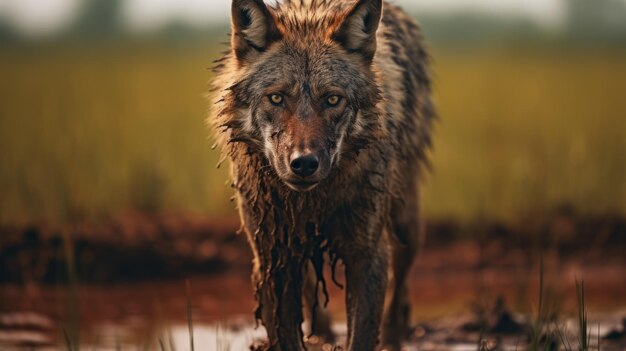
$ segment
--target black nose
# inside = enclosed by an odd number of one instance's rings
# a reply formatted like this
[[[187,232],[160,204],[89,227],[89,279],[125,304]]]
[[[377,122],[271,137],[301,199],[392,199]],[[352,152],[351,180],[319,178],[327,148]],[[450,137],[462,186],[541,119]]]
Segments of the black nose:
[[[291,161],[290,166],[293,172],[297,175],[301,177],[307,177],[313,175],[317,170],[319,166],[319,160],[316,155],[311,154],[300,156]]]

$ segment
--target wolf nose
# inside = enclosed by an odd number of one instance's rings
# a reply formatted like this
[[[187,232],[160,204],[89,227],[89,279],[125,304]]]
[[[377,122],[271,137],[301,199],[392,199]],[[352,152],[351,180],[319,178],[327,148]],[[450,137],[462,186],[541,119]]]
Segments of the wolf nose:
[[[314,174],[317,170],[319,166],[319,161],[318,157],[313,154],[306,155],[300,156],[291,161],[290,166],[292,171],[297,175],[301,177],[308,177]]]

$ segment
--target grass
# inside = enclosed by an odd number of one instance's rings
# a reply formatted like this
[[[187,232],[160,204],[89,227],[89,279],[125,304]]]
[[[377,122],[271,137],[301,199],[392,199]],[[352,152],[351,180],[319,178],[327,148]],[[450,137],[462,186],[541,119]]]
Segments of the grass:
[[[556,312],[548,309],[545,304],[545,298],[544,269],[543,260],[541,260],[540,266],[538,307],[535,319],[531,324],[528,337],[529,341],[528,349],[531,351],[550,351],[559,349],[558,340],[565,351],[587,351],[591,350],[591,341],[585,295],[584,281],[576,279],[575,284],[577,300],[577,322],[578,326],[577,341],[577,348],[573,348],[568,338],[567,330],[558,324],[558,316]],[[598,331],[597,350],[600,350],[600,336]]]
[[[569,335],[567,329],[563,326],[559,324],[559,319],[564,318],[557,311],[546,304],[546,289],[543,259],[540,263],[538,298],[538,304],[534,318],[529,316],[529,323],[526,338],[528,342],[523,349],[531,351],[554,351],[562,349],[566,351],[588,351],[592,350],[591,339],[585,296],[585,289],[583,280],[576,280],[575,282],[577,301],[577,320],[578,328],[576,336],[577,340],[577,344],[574,348],[569,339]],[[496,344],[490,346],[490,340],[485,337],[485,330],[481,330],[477,345],[477,351],[489,351],[497,349]],[[597,345],[595,349],[599,351],[601,348],[600,329],[598,324]],[[517,351],[519,344],[519,339],[518,344],[515,348]]]
[[[513,220],[521,214],[542,214],[562,204],[571,204],[583,213],[626,212],[625,153],[618,151],[626,149],[626,101],[619,97],[618,81],[626,79],[626,62],[620,54],[569,52],[487,52],[465,55],[435,54],[437,80],[436,89],[437,103],[443,120],[436,130],[434,161],[435,172],[429,180],[424,193],[425,213],[434,216],[448,215],[467,219],[484,216]]]
[[[530,350],[541,350],[546,347],[540,347],[541,339],[545,332],[546,326],[545,322],[546,318],[544,306],[544,273],[543,260],[540,265],[539,290],[538,306],[537,311],[536,317],[532,325],[531,325],[529,338],[530,340],[530,344],[529,346]]]
[[[578,351],[588,351],[590,348],[590,330],[588,326],[587,309],[586,311],[585,299],[584,282],[576,280],[576,287],[578,306],[578,324],[579,328],[578,337]]]
[[[591,350],[591,332],[588,323],[588,319],[585,298],[584,282],[576,280],[576,288],[578,312],[577,317],[578,326],[577,341],[577,348],[574,348],[569,341],[563,334],[563,332],[559,331],[559,335],[564,349],[567,351],[587,351]],[[598,329],[597,350],[600,350],[600,337],[599,324]]]
[[[529,339],[529,345],[528,347],[530,351],[552,351],[556,344],[554,343],[555,339],[554,331],[551,327],[550,316],[556,313],[555,311],[550,311],[545,302],[545,298],[546,288],[544,278],[544,266],[543,259],[541,259],[540,264],[539,287],[539,293],[537,310],[535,318],[530,324]]]
[[[0,88],[0,224],[31,222],[37,220],[67,221],[101,217],[135,209],[151,212],[184,211],[219,217],[234,214],[228,199],[232,190],[225,185],[228,167],[214,169],[220,155],[211,149],[204,120],[207,104],[202,96],[211,77],[209,68],[218,48],[195,45],[168,47],[147,44],[70,47],[28,48],[0,51],[0,75],[5,83]],[[468,53],[435,51],[436,97],[442,120],[436,127],[434,170],[422,192],[425,215],[469,219],[487,215],[504,220],[530,213],[542,213],[566,203],[585,213],[626,213],[626,127],[626,105],[621,88],[626,78],[626,54],[613,52],[491,51]]]
[[[172,48],[144,47],[109,47],[105,48],[65,48],[1,53],[0,74],[7,83],[0,86],[0,195],[0,223],[27,222],[40,219],[65,220],[102,217],[132,208],[150,212],[173,211],[219,214],[231,213],[232,207],[228,201],[231,191],[224,184],[227,178],[226,170],[215,170],[218,154],[211,151],[204,122],[206,105],[202,96],[210,76],[206,69],[214,56],[209,50],[194,48],[180,52]]]
[[[191,289],[189,280],[186,281],[187,303],[187,316],[189,335],[190,346],[190,350],[193,351],[195,350],[194,338],[193,327],[193,314],[191,300]]]

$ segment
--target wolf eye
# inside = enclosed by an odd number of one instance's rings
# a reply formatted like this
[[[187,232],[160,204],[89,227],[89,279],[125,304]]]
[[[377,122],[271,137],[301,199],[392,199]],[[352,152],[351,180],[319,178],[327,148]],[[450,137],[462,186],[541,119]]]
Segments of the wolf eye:
[[[337,95],[331,95],[326,98],[326,102],[329,106],[333,107],[338,105],[341,100],[341,97]]]
[[[270,96],[269,94],[269,99],[272,104],[277,106],[282,104],[284,99],[283,100],[283,96],[279,94],[271,94]]]

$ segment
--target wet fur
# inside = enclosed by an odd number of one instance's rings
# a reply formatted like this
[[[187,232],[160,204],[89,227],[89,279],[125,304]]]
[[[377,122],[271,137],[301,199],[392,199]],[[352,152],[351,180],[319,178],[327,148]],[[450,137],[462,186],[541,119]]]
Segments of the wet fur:
[[[322,273],[325,252],[334,264],[339,259],[345,264],[348,319],[348,351],[371,351],[381,343],[397,349],[408,331],[408,300],[405,279],[419,246],[421,224],[418,218],[418,179],[426,160],[425,153],[431,144],[430,130],[435,113],[432,101],[428,59],[417,24],[398,8],[384,2],[380,24],[371,18],[380,2],[375,0],[348,1],[302,0],[283,1],[275,7],[264,6],[261,0],[234,0],[231,47],[216,64],[211,96],[213,104],[209,121],[216,131],[217,143],[231,162],[233,183],[242,223],[254,255],[252,280],[258,303],[257,316],[268,331],[268,349],[286,351],[303,350],[302,314],[302,295],[308,309],[316,308],[314,328],[330,337],[327,317],[319,306],[317,291],[326,283]],[[310,119],[295,131],[273,115],[260,112],[268,87],[280,80],[295,82],[295,87],[312,96],[329,84],[340,84],[346,95],[345,111],[338,122],[315,122],[316,110],[309,111]],[[292,148],[298,133],[329,155],[329,174],[310,192],[295,192],[282,181],[281,150]],[[288,115],[283,120],[296,124],[300,117]],[[368,37],[368,27],[374,31]]]

